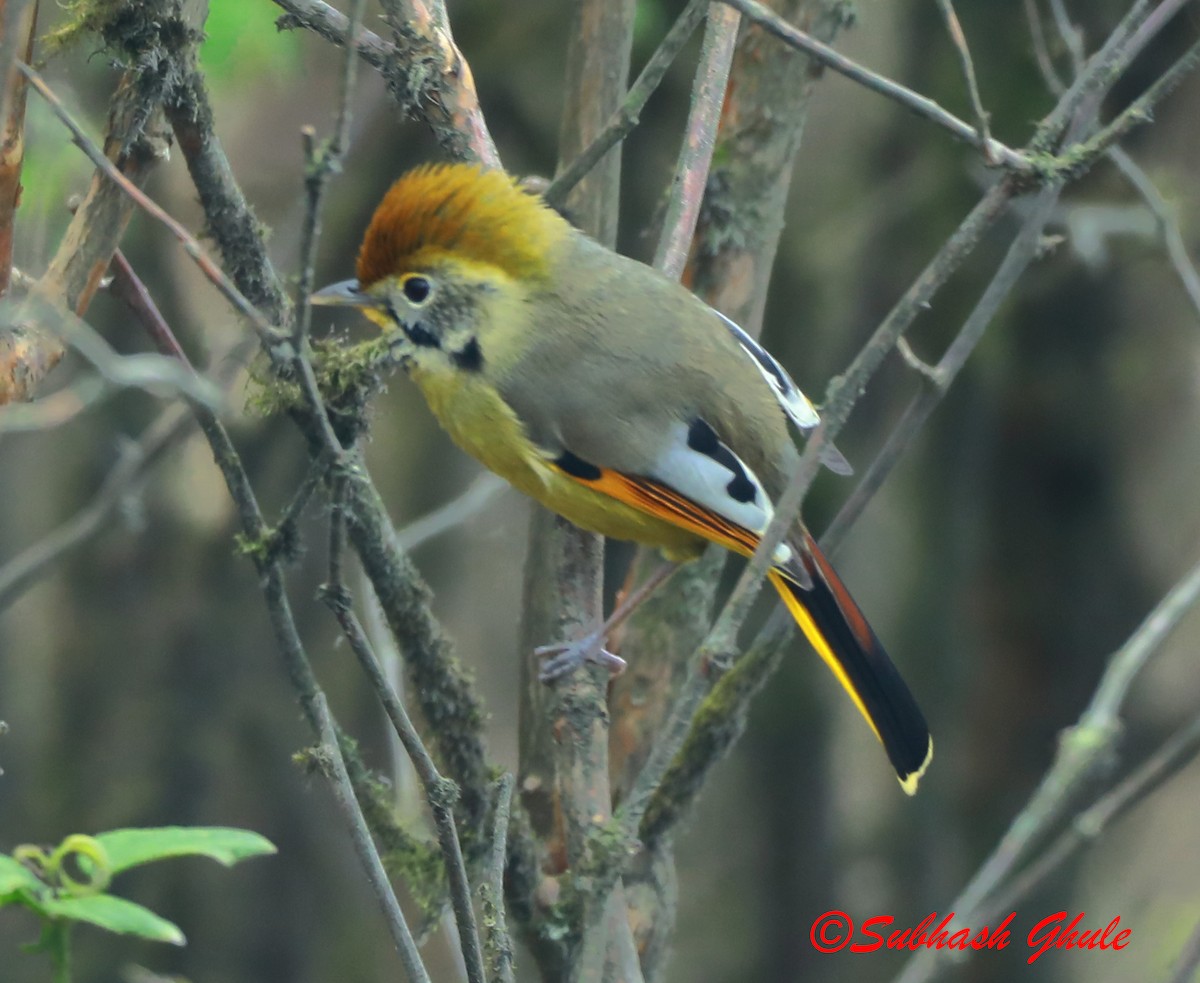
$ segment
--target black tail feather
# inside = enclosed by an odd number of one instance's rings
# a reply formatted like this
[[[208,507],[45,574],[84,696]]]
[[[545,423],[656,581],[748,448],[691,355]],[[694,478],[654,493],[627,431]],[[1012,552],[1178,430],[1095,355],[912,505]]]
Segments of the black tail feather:
[[[771,579],[807,638],[838,678],[881,741],[905,791],[912,795],[932,756],[932,740],[923,715],[909,689],[835,571],[806,534],[803,551],[788,564],[803,562],[808,577],[801,577],[782,566],[772,572]]]

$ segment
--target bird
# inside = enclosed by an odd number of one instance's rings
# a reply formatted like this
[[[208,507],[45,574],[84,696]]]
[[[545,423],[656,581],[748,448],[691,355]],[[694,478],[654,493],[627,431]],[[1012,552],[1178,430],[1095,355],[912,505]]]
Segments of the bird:
[[[799,459],[788,421],[805,433],[819,423],[818,413],[779,363],[746,332],[673,279],[590,238],[506,172],[467,163],[424,164],[398,177],[375,209],[358,251],[355,276],[316,291],[312,303],[355,307],[388,335],[392,356],[421,391],[433,415],[457,445],[516,488],[583,529],[656,548],[673,564],[694,560],[710,541],[741,555],[752,554]],[[798,519],[772,557],[768,577],[803,633],[880,740],[905,793],[913,794],[932,757],[933,741],[918,704],[855,601],[802,522]],[[558,678],[587,658],[623,666],[603,646],[603,629],[574,646],[561,646],[543,679]],[[849,470],[844,458],[831,448],[822,460],[835,471]]]

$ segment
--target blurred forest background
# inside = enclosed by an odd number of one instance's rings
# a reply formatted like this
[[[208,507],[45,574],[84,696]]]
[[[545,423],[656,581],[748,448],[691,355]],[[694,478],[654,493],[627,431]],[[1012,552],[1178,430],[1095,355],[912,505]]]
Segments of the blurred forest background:
[[[916,799],[901,795],[874,740],[816,658],[799,642],[755,703],[744,738],[720,766],[677,840],[678,919],[667,981],[888,981],[903,968],[903,953],[821,955],[809,943],[812,921],[828,908],[910,924],[948,906],[1030,796],[1055,754],[1059,734],[1082,713],[1111,655],[1200,556],[1200,312],[1184,287],[1155,215],[1118,167],[1104,160],[1059,201],[1046,242],[927,426],[836,554],[837,565],[924,706],[938,751]],[[100,529],[0,614],[0,849],[127,825],[236,824],[265,834],[281,852],[230,871],[192,860],[128,875],[117,890],[173,919],[189,936],[179,951],[79,931],[77,980],[118,980],[132,962],[203,983],[304,983],[398,979],[395,955],[325,784],[292,764],[292,753],[312,743],[277,655],[253,566],[235,550],[236,515],[206,442],[190,429]],[[817,85],[787,204],[786,225],[764,313],[764,341],[816,401],[995,177],[972,148],[843,77],[827,72]],[[974,981],[1164,980],[1200,918],[1200,769],[1192,763],[1020,902],[1009,951],[983,954],[946,977]],[[279,8],[267,0],[211,0],[201,57],[230,165],[270,235],[271,258],[294,284],[304,206],[301,127],[332,128],[343,51],[306,31],[276,32]],[[515,771],[521,580],[530,504],[507,489],[414,553],[486,705],[490,759]],[[512,173],[550,175],[555,169],[571,3],[450,0],[449,18],[504,164]],[[126,390],[51,430],[0,434],[0,568],[90,501],[129,442],[162,411],[161,398]],[[362,65],[344,169],[331,183],[316,282],[348,278],[364,223],[389,183],[410,165],[443,156],[426,128],[402,119],[379,74]],[[416,391],[398,376],[375,405],[367,460],[399,528],[466,491],[480,472],[435,426]],[[1048,5],[961,0],[957,8],[996,138],[1019,147],[1055,102],[1037,66],[1026,9],[1037,8],[1059,71],[1070,72]],[[970,119],[960,66],[937,4],[924,0],[860,0],[837,49]],[[391,750],[380,709],[314,591],[326,575],[323,509],[305,513],[306,554],[288,572],[298,624],[341,724],[361,740],[369,764],[388,772]],[[646,260],[682,133],[699,45],[697,34],[655,95],[624,147],[620,249]],[[121,246],[199,366],[250,334],[162,228],[138,212]],[[31,94],[15,265],[34,277],[44,269],[93,170],[42,100]],[[1124,708],[1119,754],[1083,801],[1137,765],[1200,708],[1200,616],[1190,615],[1138,677]],[[1123,145],[1161,192],[1193,265],[1200,259],[1200,80],[1191,77]],[[248,410],[242,384],[227,421],[264,508],[276,514],[307,474],[310,459],[293,424]],[[987,284],[1023,213],[1019,202],[907,334],[915,353],[935,362]],[[838,440],[861,475],[921,382],[893,353]],[[44,77],[97,136],[119,69],[86,36],[45,60]],[[1023,936],[1041,917],[1063,909],[1134,930],[1125,952],[1052,952],[1028,968]],[[1108,103],[1121,109],[1198,38],[1200,6],[1191,2],[1117,84]],[[197,233],[202,219],[184,162],[175,152],[150,175],[148,194]],[[0,981],[48,979],[46,963],[17,951],[37,931],[32,918],[0,914]],[[102,290],[86,318],[121,353],[147,350],[142,329]],[[1063,0],[1091,52],[1129,7],[1129,0]],[[683,4],[638,2],[633,71],[650,55]],[[807,500],[806,521],[819,535],[854,485],[826,473]],[[456,978],[442,935],[428,944],[435,980]],[[52,391],[87,371],[73,355],[47,383]],[[42,31],[73,13],[48,3]],[[535,979],[529,955],[518,954],[518,979]],[[388,36],[374,3],[364,24]],[[614,579],[627,551],[609,551]]]

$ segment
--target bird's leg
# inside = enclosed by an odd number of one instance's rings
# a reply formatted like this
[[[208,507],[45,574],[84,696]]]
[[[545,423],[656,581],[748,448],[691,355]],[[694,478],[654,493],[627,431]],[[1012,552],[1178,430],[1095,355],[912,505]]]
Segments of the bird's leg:
[[[596,629],[577,641],[550,644],[538,647],[534,652],[536,657],[546,658],[538,677],[544,683],[549,683],[569,675],[587,661],[607,667],[614,676],[626,669],[625,661],[604,647],[609,634],[623,624],[646,599],[678,569],[678,563],[665,562],[638,587],[623,596],[609,617]]]

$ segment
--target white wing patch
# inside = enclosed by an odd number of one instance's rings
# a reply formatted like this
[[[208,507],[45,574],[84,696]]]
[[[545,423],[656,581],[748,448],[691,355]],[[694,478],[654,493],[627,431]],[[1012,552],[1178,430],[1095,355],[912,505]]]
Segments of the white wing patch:
[[[800,430],[812,430],[820,421],[815,409],[786,371],[760,344],[732,320],[720,312],[716,311],[731,333],[758,369],[787,415]]]
[[[697,504],[758,535],[765,531],[773,515],[773,506],[757,476],[723,443],[705,421],[697,419],[689,425],[677,424],[672,428],[666,447],[656,462],[650,477],[662,482]],[[785,565],[794,555],[789,547],[780,543],[773,557],[775,563]]]
[[[819,425],[820,419],[815,408],[780,364],[762,346],[731,319],[714,309],[744,351],[751,359],[768,385],[786,414],[801,431],[807,432]],[[853,474],[853,468],[839,450],[831,444],[827,444],[822,448],[820,459],[825,466],[835,473],[842,475]]]

